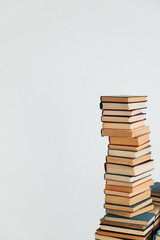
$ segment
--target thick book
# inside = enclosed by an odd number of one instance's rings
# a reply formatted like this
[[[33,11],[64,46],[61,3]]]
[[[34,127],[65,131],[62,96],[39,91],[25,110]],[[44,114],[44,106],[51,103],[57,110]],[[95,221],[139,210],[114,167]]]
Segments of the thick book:
[[[151,170],[153,169],[153,160],[149,160],[149,161],[143,163],[132,167],[133,166],[127,166],[118,164],[106,163],[104,164],[105,168],[105,172],[108,173],[117,174],[122,173],[120,174],[125,175],[136,176]]]
[[[112,185],[108,184],[108,180],[105,186],[105,189],[108,190],[117,191],[129,193],[133,193],[141,190],[143,191],[143,189],[147,187],[151,187],[154,183],[153,179],[150,179],[134,187],[130,187],[117,185]]]
[[[152,191],[152,196],[155,196],[160,197],[160,182],[155,182],[153,186],[152,185],[151,193]]]
[[[104,193],[108,195],[122,196],[125,197],[131,198],[141,193],[142,193],[142,190],[141,189],[137,191],[135,191],[131,193],[119,191],[112,190],[104,189]],[[151,190],[150,189],[150,187],[147,187],[143,188],[143,191]]]
[[[132,130],[128,130],[112,129],[105,129],[105,128],[101,130],[101,135],[104,136],[108,136],[123,137],[132,138],[137,137],[141,135],[149,133],[149,126],[142,126],[144,127],[140,127]]]
[[[135,151],[139,151],[149,146],[150,146],[150,141],[147,142],[139,146],[134,146],[122,145],[108,144],[108,147],[109,149],[120,150]]]
[[[144,134],[140,136],[132,138],[120,137],[109,137],[109,142],[110,144],[119,145],[137,146],[139,146],[143,144],[148,142],[149,140],[149,133],[145,133],[147,134]]]
[[[109,203],[105,203],[104,206],[105,209],[109,209],[121,211],[130,212],[135,212],[139,210],[140,209],[145,208],[143,207],[147,206],[152,203],[152,199],[151,197],[148,199],[146,199],[142,201],[130,206],[128,205],[129,206],[125,205],[124,207],[124,205]]]
[[[114,149],[108,149],[108,155],[111,156],[123,157],[130,158],[138,158],[143,156],[149,153],[151,153],[151,149],[150,146],[147,147],[141,150],[137,151],[120,150]]]
[[[154,197],[152,194],[152,197],[153,201],[158,203],[159,202],[160,204],[160,197]]]
[[[130,103],[117,103],[105,102],[101,102],[100,104],[100,108],[104,110],[104,109],[107,110],[129,110],[142,109],[146,108],[146,102],[142,102]]]
[[[108,231],[116,232],[121,233],[136,235],[140,236],[144,236],[148,233],[153,229],[153,224],[149,226],[149,227],[144,230],[139,230],[127,228],[119,227],[105,225],[101,224],[100,227],[100,229]]]
[[[139,215],[147,212],[153,209],[154,209],[154,205],[153,204],[149,204],[151,205],[145,206],[145,207],[138,210],[134,212],[129,212],[117,210],[107,209],[107,213],[111,214],[125,217],[130,218],[132,218]]]
[[[129,234],[115,232],[107,231],[101,229],[97,229],[95,236],[96,239],[103,240],[107,239],[109,238],[100,238],[100,236],[106,237],[107,236],[111,238],[108,239],[112,239],[111,237],[115,237],[117,239],[115,240],[120,239],[128,239],[133,240],[131,239],[136,240],[147,240],[148,236],[149,238],[150,232],[147,234],[145,235],[147,236],[141,236]]]
[[[104,175],[105,180],[113,180],[127,182],[134,182],[143,178],[151,175],[149,170],[148,172],[147,170],[147,172],[141,174],[133,177],[134,176],[124,175],[116,174],[108,173]]]
[[[140,102],[147,101],[147,96],[134,96],[124,95],[121,95],[117,96],[101,96],[100,99],[101,102],[122,102],[126,103],[133,102]]]
[[[138,114],[133,116],[115,116],[107,115],[109,116],[103,115],[102,114],[101,121],[104,122],[108,122],[123,123],[133,123],[138,121],[143,120],[145,119],[145,115],[144,113],[140,113],[142,114]]]
[[[109,204],[119,204],[125,206],[132,206],[145,200],[150,198],[151,196],[151,191],[149,188],[148,190],[140,193],[132,197],[125,197],[121,196],[109,195],[110,194],[105,195],[105,202]]]
[[[142,109],[137,109],[135,110],[103,110],[102,112],[102,116],[126,116],[130,117],[131,116],[135,116],[139,114],[142,114]]]
[[[106,161],[109,163],[119,164],[122,165],[135,166],[145,162],[149,160],[151,160],[151,153],[144,155],[138,158],[129,158],[125,157],[109,156],[110,155],[106,156]]]
[[[119,123],[107,122],[103,122],[102,124],[102,128],[107,129],[122,129],[131,130],[144,126],[145,122],[145,120],[140,120],[142,121],[138,121],[133,123]]]
[[[146,226],[150,224],[154,221],[155,221],[156,217],[159,212],[159,209],[154,207],[154,209],[148,212],[146,212],[137,216],[132,218],[128,218],[120,216],[109,214],[107,213],[105,216],[105,220],[116,222],[123,223],[135,224],[146,225]]]

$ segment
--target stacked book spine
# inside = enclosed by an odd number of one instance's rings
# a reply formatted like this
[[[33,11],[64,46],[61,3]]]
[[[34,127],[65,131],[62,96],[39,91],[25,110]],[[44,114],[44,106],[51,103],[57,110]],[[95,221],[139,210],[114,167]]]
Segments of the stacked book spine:
[[[153,168],[153,161],[151,158],[151,149],[149,136],[150,132],[149,127],[145,125],[145,115],[142,110],[146,108],[146,96],[102,96],[100,105],[102,110],[102,128],[101,135],[109,137],[108,153],[106,157],[105,168],[105,178],[106,182],[104,191],[105,195],[105,202],[104,207],[106,210],[106,214],[100,221],[100,228],[96,230],[95,238],[98,240],[130,239],[139,240],[145,240],[150,239],[153,229],[157,229],[159,225],[159,207],[153,205],[151,194],[151,187],[154,183],[150,172]]]

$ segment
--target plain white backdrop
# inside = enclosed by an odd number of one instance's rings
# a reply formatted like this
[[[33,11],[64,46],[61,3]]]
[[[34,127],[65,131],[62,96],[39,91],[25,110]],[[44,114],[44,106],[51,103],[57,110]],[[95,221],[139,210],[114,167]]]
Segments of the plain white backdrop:
[[[89,240],[94,239],[94,233],[99,224],[99,220],[104,214],[103,204],[104,200],[104,181],[103,177],[104,171],[103,166],[107,149],[107,138],[102,138],[100,134],[101,125],[100,118],[99,99],[101,95],[131,94],[136,95],[148,95],[147,122],[150,126],[151,132],[152,156],[155,161],[154,179],[160,181],[160,112],[159,108],[160,104],[160,1],[149,0],[102,0],[98,1],[84,0],[5,0],[0,0],[0,146],[0,240]]]

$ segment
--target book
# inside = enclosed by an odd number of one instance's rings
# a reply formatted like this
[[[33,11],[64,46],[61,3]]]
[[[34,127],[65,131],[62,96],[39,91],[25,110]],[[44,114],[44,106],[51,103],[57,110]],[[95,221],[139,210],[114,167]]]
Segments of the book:
[[[147,181],[140,184],[134,187],[121,186],[117,185],[109,185],[108,182],[106,183],[105,188],[107,190],[117,191],[129,193],[133,193],[144,189],[144,188],[152,186],[154,183],[153,179],[151,179],[147,180]]]
[[[142,110],[141,109],[138,109],[134,110],[123,110],[125,111],[121,110],[103,110],[102,112],[102,116],[135,116],[139,114],[142,114]]]
[[[131,130],[144,126],[145,120],[146,119],[132,123],[119,123],[107,122],[103,122],[102,124],[102,128],[109,129],[122,129]]]
[[[123,217],[132,218],[139,215],[147,212],[153,209],[154,209],[154,205],[153,204],[149,204],[151,205],[145,206],[145,207],[134,212],[129,212],[117,210],[107,209],[107,213],[114,215],[123,216]]]
[[[105,203],[104,206],[105,209],[109,209],[121,211],[130,212],[135,212],[140,209],[152,203],[152,198],[149,198],[130,206],[125,205],[124,207],[124,205],[109,203]]]
[[[140,179],[134,182],[129,183],[127,182],[112,180],[107,180],[107,184],[110,185],[120,186],[125,187],[129,187],[133,188],[141,184],[146,182],[147,181],[151,179],[150,175],[149,177],[148,175],[147,177]]]
[[[152,196],[159,197],[160,197],[160,182],[155,182],[153,186],[152,185],[151,193],[152,191]]]
[[[149,146],[150,146],[150,141],[147,142],[139,146],[135,146],[121,145],[108,144],[108,148],[111,149],[122,150],[135,151],[139,151]]]
[[[144,134],[149,133],[149,127],[147,126],[142,126],[144,127],[140,127],[132,130],[128,130],[114,129],[105,129],[105,128],[101,130],[101,135],[104,136],[108,136],[123,137],[133,138]]]
[[[134,229],[145,230],[148,226],[140,224],[126,223],[121,222],[109,221],[105,220],[104,216],[103,218],[100,219],[100,224],[113,226],[124,227]],[[152,221],[152,223],[150,225],[154,223]]]
[[[126,175],[126,176],[118,174],[114,174],[110,173],[104,174],[105,181],[106,180],[113,180],[127,182],[134,182],[145,177],[150,176],[150,171],[148,171],[146,172],[136,176],[132,176]]]
[[[111,163],[123,165],[134,166],[138,165],[145,162],[149,160],[151,160],[151,153],[147,154],[137,158],[129,158],[125,157],[109,156],[110,155],[106,156],[106,162]]]
[[[132,123],[142,120],[146,119],[145,118],[145,114],[143,113],[138,114],[133,116],[115,116],[107,115],[109,116],[103,115],[102,114],[101,121],[104,122],[114,122],[119,123],[117,122],[123,123],[121,122],[128,123]]]
[[[122,137],[109,137],[109,142],[110,144],[119,145],[137,146],[139,146],[149,141],[149,131],[148,133],[141,135],[137,137],[130,138],[126,137],[128,138]]]
[[[153,229],[153,224],[151,225],[146,229],[142,231],[143,230],[129,229],[131,228],[118,227],[105,225],[101,224],[100,229],[108,231],[123,233],[135,235],[142,236],[144,236]]]
[[[146,108],[146,102],[142,102],[130,103],[116,103],[106,102],[102,102],[100,103],[100,107],[101,109],[112,110],[129,110],[142,109]]]
[[[141,193],[142,191],[142,190],[139,190],[131,193],[118,191],[112,190],[104,189],[104,193],[110,195],[121,196],[130,198],[135,196]],[[150,187],[145,187],[147,188],[143,188],[143,190],[144,191],[146,191],[150,189]]]
[[[160,197],[156,197],[152,196],[153,201],[158,202],[160,202]]]
[[[141,102],[145,101],[143,102],[147,101],[147,96],[127,96],[123,95],[121,96],[101,96],[100,99],[101,102],[123,102],[127,103],[132,102]]]
[[[143,192],[140,192],[140,193],[132,197],[125,197],[121,196],[109,195],[110,194],[105,195],[105,202],[109,204],[111,203],[112,204],[118,204],[126,206],[132,206],[145,200],[151,197],[151,190],[149,189]]]
[[[120,233],[116,232],[106,231],[99,228],[100,229],[97,229],[95,236],[96,239],[104,240],[108,238],[100,238],[100,236],[103,236],[107,237],[105,236],[111,237],[115,237],[116,239],[117,240],[117,238],[120,239],[118,238],[122,239],[139,240],[146,240],[150,234],[150,232],[145,236],[141,236],[129,234]]]
[[[149,153],[151,153],[151,151],[150,146],[147,147],[141,150],[137,151],[120,150],[114,149],[108,149],[108,155],[111,156],[123,157],[130,158],[135,158],[133,159],[141,157]]]
[[[150,161],[147,161],[138,165],[134,166],[129,166],[117,164],[107,163],[104,164],[105,168],[105,172],[108,173],[117,174],[122,173],[120,174],[125,175],[136,176],[151,170],[153,169],[153,160],[148,160]]]
[[[120,216],[109,214],[108,213],[104,216],[105,220],[110,221],[122,223],[135,224],[143,225],[147,226],[151,224],[156,219],[156,215],[159,213],[159,209],[154,207],[154,209],[148,212],[146,212],[137,216],[136,216],[132,218],[128,218],[121,216]]]

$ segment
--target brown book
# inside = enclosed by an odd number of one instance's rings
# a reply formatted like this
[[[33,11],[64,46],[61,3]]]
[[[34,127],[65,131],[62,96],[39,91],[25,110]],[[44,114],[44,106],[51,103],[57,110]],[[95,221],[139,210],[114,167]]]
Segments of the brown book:
[[[144,188],[152,186],[154,183],[153,179],[149,179],[149,180],[134,187],[119,186],[113,185],[109,185],[107,180],[107,184],[105,185],[105,189],[107,190],[118,191],[123,192],[132,193],[142,190],[142,192]]]
[[[100,227],[100,229],[107,231],[117,232],[120,233],[129,234],[141,236],[144,236],[150,232],[153,228],[153,224],[151,225],[146,229],[142,231],[142,230],[133,229],[121,227],[112,226],[104,225],[102,224]]]
[[[135,116],[139,114],[142,114],[142,110],[141,109],[138,109],[134,110],[103,110],[102,112],[102,116],[126,116],[130,117],[131,116]]]
[[[148,227],[146,225],[138,224],[133,224],[118,222],[112,221],[108,221],[103,218],[101,220],[100,218],[100,223],[104,225],[108,225],[115,226],[124,227],[134,229],[144,230]]]
[[[132,123],[143,120],[145,119],[145,115],[143,112],[142,114],[138,114],[133,116],[113,116],[107,115],[109,116],[102,115],[101,120],[103,122],[108,122],[123,123]]]
[[[142,109],[146,108],[146,102],[142,102],[128,103],[117,103],[105,102],[101,102],[100,104],[100,108],[104,110],[104,109],[107,110],[129,110]]]
[[[101,131],[102,136],[108,136],[123,137],[133,138],[139,136],[143,134],[149,133],[149,127],[147,126],[142,126],[144,127],[140,127],[133,130],[128,130],[112,129],[102,129],[102,133]]]
[[[112,180],[106,180],[106,182],[108,185],[112,185],[125,187],[129,187],[133,188],[140,185],[140,184],[145,183],[145,182],[150,180],[151,178],[152,177],[148,176],[147,177],[140,179],[134,182],[127,182]]]
[[[147,142],[139,146],[134,146],[120,145],[108,144],[108,148],[111,149],[120,150],[135,151],[139,151],[149,146],[150,146],[150,141]]]
[[[121,95],[123,96],[101,96],[100,101],[103,102],[122,102],[126,103],[133,102],[140,102],[147,101],[147,96],[127,96],[123,95],[125,96]]]
[[[151,153],[144,155],[138,158],[130,158],[113,156],[106,156],[106,161],[109,163],[111,163],[123,165],[135,166],[145,162],[149,160],[151,160]]]
[[[141,192],[141,193],[134,196],[130,198],[130,197],[117,196],[113,195],[105,195],[105,202],[107,203],[118,204],[126,206],[131,206],[135,204],[143,201],[151,197],[151,191],[149,188],[147,191]]]
[[[149,205],[141,209],[136,211],[137,212],[131,212],[133,213],[123,211],[108,209],[107,208],[107,213],[110,214],[124,217],[128,218],[132,218],[136,216],[140,215],[149,211],[153,209],[154,209],[154,205],[152,204]]]
[[[140,120],[142,121],[138,121],[133,123],[119,123],[107,122],[103,122],[102,124],[102,128],[109,129],[119,129],[123,130],[121,129],[127,130],[131,130],[144,126],[145,122],[145,120]]]
[[[136,176],[130,177],[132,176],[129,176],[125,175],[127,176],[115,174],[108,174],[110,173],[105,174],[105,180],[113,180],[126,182],[131,183],[139,180],[143,178],[151,175],[150,172],[151,171],[148,171],[144,173]]]
[[[120,239],[140,240],[146,240],[150,234],[150,232],[145,236],[139,236],[130,234],[118,233],[114,232],[106,231],[99,229],[96,232],[95,237],[96,239],[101,240],[112,240],[111,236],[112,237],[115,237],[116,239],[117,240],[117,238]],[[107,236],[111,238],[100,238],[100,236],[104,236],[107,237]]]
[[[122,150],[112,149],[108,149],[108,155],[111,156],[124,157],[129,158],[133,158],[133,159],[141,157],[151,152],[151,150],[150,146],[147,147],[138,151],[134,151]]]
[[[109,137],[109,140],[110,144],[119,145],[137,146],[139,146],[149,141],[149,133],[141,135],[138,137],[129,138],[127,137],[128,138],[122,137]]]
[[[121,175],[134,176],[135,176],[139,175],[148,171],[151,171],[153,168],[153,160],[149,160],[149,161],[143,163],[132,167],[133,166],[128,166],[116,164],[109,163],[105,163],[105,169],[106,173],[118,174],[121,173]]]
[[[143,208],[152,203],[152,198],[148,198],[150,199],[146,199],[146,200],[131,206],[123,206],[119,204],[115,204],[105,203],[104,206],[105,209],[109,209],[128,212],[133,212],[137,211],[142,208]]]
[[[135,196],[141,193],[142,193],[142,190],[140,190],[130,193],[126,192],[116,191],[112,190],[104,189],[104,194],[110,195],[121,196],[130,198]],[[150,187],[145,187],[147,188],[143,188],[143,190],[144,191],[146,191],[150,189]]]

